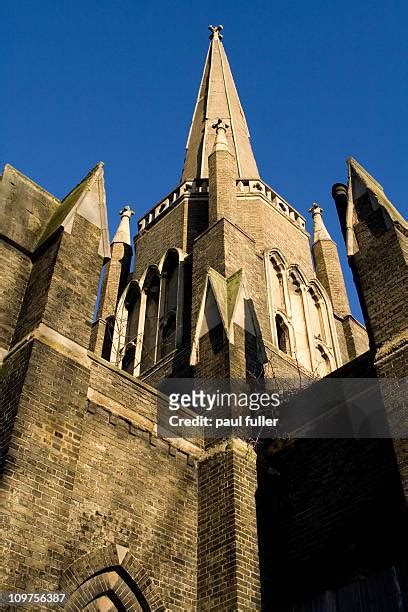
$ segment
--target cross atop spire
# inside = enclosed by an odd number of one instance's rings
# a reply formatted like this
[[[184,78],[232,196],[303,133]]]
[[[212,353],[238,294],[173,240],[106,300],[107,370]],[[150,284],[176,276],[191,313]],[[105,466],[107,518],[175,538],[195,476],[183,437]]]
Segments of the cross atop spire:
[[[225,51],[221,39],[222,26],[209,26],[211,40],[209,48],[186,146],[186,156],[182,176],[182,181],[191,180],[198,178],[208,178],[208,157],[212,151],[217,131],[211,127],[220,119],[229,126],[226,136],[229,151],[234,156],[235,178],[260,179],[250,142],[250,136],[244,113],[238,95]]]
[[[223,35],[221,33],[222,29],[223,31],[223,26],[221,25],[215,26],[209,25],[208,28],[211,32],[210,38],[211,40],[215,38],[221,40],[223,39]]]

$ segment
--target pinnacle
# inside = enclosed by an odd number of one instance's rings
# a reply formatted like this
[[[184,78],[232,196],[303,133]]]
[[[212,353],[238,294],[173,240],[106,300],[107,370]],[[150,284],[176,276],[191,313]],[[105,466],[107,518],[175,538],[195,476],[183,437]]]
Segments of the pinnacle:
[[[121,219],[114,237],[111,243],[121,243],[131,245],[130,228],[130,217],[135,214],[128,204],[119,212]]]
[[[321,240],[332,240],[332,239],[324,223],[322,216],[323,209],[317,203],[313,203],[312,207],[308,211],[312,213],[313,221],[313,244]]]

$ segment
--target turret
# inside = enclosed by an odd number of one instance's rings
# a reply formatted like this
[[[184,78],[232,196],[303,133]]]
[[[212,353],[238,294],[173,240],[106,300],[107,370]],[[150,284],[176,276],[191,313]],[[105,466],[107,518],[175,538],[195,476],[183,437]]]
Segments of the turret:
[[[90,349],[109,360],[113,334],[114,319],[117,303],[122,292],[125,287],[129,275],[132,256],[130,229],[130,218],[134,213],[129,206],[125,206],[119,213],[121,218],[116,232],[111,244],[111,257],[104,266],[103,279],[99,305],[97,319],[94,325]]]
[[[235,160],[229,149],[226,134],[229,125],[220,119],[212,126],[216,131],[216,137],[213,148],[208,160],[209,170],[209,225],[224,217],[231,219],[236,201],[235,174]]]
[[[350,307],[336,244],[335,244],[325,226],[322,215],[323,210],[318,204],[314,203],[310,210],[313,218],[313,233],[312,252],[316,275],[318,279],[322,284],[330,297],[333,308],[334,314],[343,317],[350,314]]]
[[[313,229],[312,252],[316,276],[326,290],[330,298],[333,309],[341,354],[343,363],[346,363],[368,350],[368,343],[366,331],[362,325],[355,319],[351,313],[346,287],[336,244],[332,239],[324,223],[322,215],[323,210],[318,204],[314,203],[310,210],[313,218]]]

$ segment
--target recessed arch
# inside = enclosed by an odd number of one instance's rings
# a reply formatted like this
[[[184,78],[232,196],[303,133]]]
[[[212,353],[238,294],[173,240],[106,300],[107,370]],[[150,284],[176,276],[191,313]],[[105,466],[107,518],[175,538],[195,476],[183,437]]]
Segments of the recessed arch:
[[[103,341],[101,353],[101,357],[109,362],[111,356],[113,341],[115,322],[115,316],[108,316],[105,322],[105,328]]]
[[[158,328],[161,278],[159,270],[157,266],[152,266],[148,268],[143,284],[143,291],[145,304],[144,315],[144,319],[140,365],[141,373],[155,364],[157,354]]]
[[[289,276],[291,276],[295,278],[297,282],[301,285],[306,286],[309,284],[306,276],[300,267],[296,264],[293,264],[289,266],[288,272]]]
[[[180,294],[180,269],[179,253],[174,249],[170,249],[167,253],[162,265],[161,276],[161,288],[160,311],[158,341],[158,359],[163,358],[176,347],[177,317],[177,313]]]
[[[276,327],[278,348],[283,352],[290,355],[291,353],[290,339],[289,328],[285,321],[283,317],[280,313],[277,313],[275,317],[275,323]]]
[[[282,252],[278,249],[273,249],[269,251],[268,256],[270,260],[275,260],[276,264],[286,269],[288,268],[288,263],[285,257]]]
[[[331,361],[329,356],[326,350],[322,344],[318,343],[316,349],[316,373],[321,377],[328,375],[332,370]]]
[[[138,345],[141,341],[139,334],[139,321],[141,305],[141,291],[138,283],[132,281],[129,285],[125,298],[124,305],[126,313],[126,326],[124,332],[124,344],[122,353],[122,369],[130,374],[134,374]]]
[[[123,291],[118,303],[116,313],[112,347],[110,361],[119,367],[121,367],[126,345],[130,338],[132,332],[135,337],[137,333],[136,329],[137,323],[136,324],[137,313],[132,311],[130,307],[132,303],[131,296],[141,295],[141,290],[138,281],[133,279],[127,285]]]
[[[177,247],[170,247],[162,256],[158,265],[158,269],[160,273],[162,272],[166,259],[172,254],[176,255],[180,264],[182,262],[186,259],[187,255],[183,250]]]
[[[69,611],[83,610],[94,601],[93,609],[102,609],[98,604],[111,602],[119,610],[125,610],[131,612],[164,612],[168,610],[164,604],[158,589],[154,582],[132,553],[125,547],[110,544],[94,550],[82,556],[69,566],[62,576],[60,588],[69,596],[64,608]]]

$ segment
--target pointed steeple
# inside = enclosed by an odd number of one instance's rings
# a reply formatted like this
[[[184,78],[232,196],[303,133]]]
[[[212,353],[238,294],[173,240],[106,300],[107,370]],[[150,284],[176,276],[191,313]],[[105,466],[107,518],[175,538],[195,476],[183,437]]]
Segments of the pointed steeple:
[[[235,160],[235,170],[236,178],[260,178],[250,142],[250,136],[244,113],[241,105],[227,58],[221,41],[222,37],[221,32],[223,26],[209,26],[211,33],[210,37],[211,41],[205,64],[203,75],[194,112],[186,146],[187,150],[182,176],[182,181],[198,178],[208,178],[208,157],[213,149],[216,134],[211,127],[219,118],[231,126],[227,134],[228,147]]]
[[[312,213],[313,221],[313,244],[318,241],[323,240],[332,240],[330,235],[324,223],[322,216],[323,209],[316,203],[313,203],[312,207],[308,211]]]

